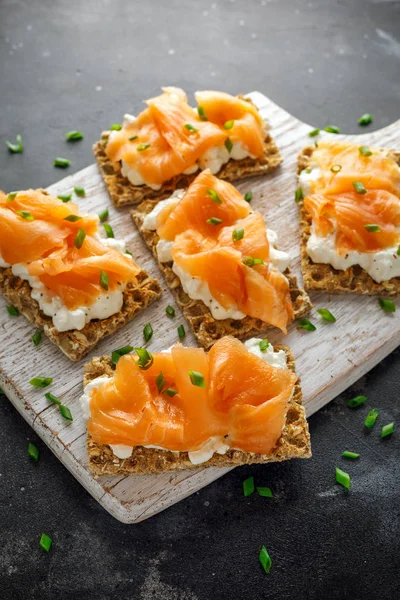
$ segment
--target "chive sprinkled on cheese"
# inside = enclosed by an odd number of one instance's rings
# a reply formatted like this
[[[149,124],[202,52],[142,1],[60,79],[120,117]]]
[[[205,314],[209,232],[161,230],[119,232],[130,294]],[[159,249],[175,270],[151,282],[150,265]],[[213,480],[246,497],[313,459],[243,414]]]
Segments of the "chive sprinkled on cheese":
[[[263,545],[259,553],[259,560],[266,574],[270,572],[272,565],[272,560],[265,546]]]
[[[43,533],[41,534],[40,543],[40,547],[47,552],[49,552],[52,545],[52,540],[47,534]]]
[[[366,194],[367,192],[367,191],[363,183],[358,181],[352,182],[352,184],[355,191],[359,194]]]
[[[370,410],[365,419],[364,423],[365,427],[369,428],[373,427],[379,415],[379,413],[378,409],[374,408],[375,409]]]
[[[100,277],[99,282],[100,280],[100,286],[107,291],[108,291],[109,287],[109,277],[107,273],[105,271],[101,270],[100,271]]]
[[[367,401],[367,397],[363,395],[359,395],[351,399],[347,402],[347,406],[350,408],[354,408],[358,407],[362,405]]]
[[[99,218],[101,223],[103,223],[107,220],[109,216],[109,212],[108,208],[106,208],[98,214]]]
[[[316,326],[312,323],[307,318],[303,318],[298,321],[298,327],[307,331],[314,331],[316,330]]]
[[[245,497],[249,496],[255,491],[254,477],[252,476],[243,481],[242,486],[243,484],[243,493]]]
[[[235,242],[237,242],[243,239],[244,235],[244,229],[242,228],[237,228],[239,229],[235,229],[232,233],[232,240]]]
[[[67,132],[65,135],[67,141],[75,141],[82,140],[84,136],[83,137],[83,133],[79,131],[73,130],[74,131]]]
[[[40,343],[42,338],[42,334],[41,330],[38,329],[33,335],[32,338],[31,338],[34,344],[34,345],[38,346]]]
[[[53,382],[53,378],[37,376],[37,377],[32,378],[29,383],[33,386],[36,387],[44,388],[48,386]]]
[[[153,335],[153,331],[152,327],[150,323],[146,323],[143,330],[143,336],[146,342],[150,341]]]
[[[392,422],[388,424],[387,424],[382,427],[381,436],[381,438],[384,438],[389,436],[393,434],[394,432],[395,424],[396,423]]]
[[[355,453],[351,451],[345,451],[342,453],[342,457],[346,458],[355,459],[359,458],[360,454],[359,453]]]
[[[81,248],[86,237],[86,232],[84,228],[80,228],[78,231],[74,240],[74,244],[77,249],[79,249]]]
[[[39,458],[39,451],[36,445],[32,443],[29,443],[28,446],[28,455],[36,462],[38,462]]]
[[[189,370],[188,372],[190,380],[192,384],[193,385],[197,387],[206,388],[206,385],[204,377],[201,373],[193,370]]]
[[[378,301],[380,306],[384,311],[389,312],[395,312],[396,308],[395,304],[393,300],[380,298],[379,299]]]
[[[267,349],[269,345],[269,342],[267,338],[260,340],[258,344],[261,352],[265,352]]]
[[[70,201],[72,197],[72,193],[68,194],[61,194],[56,197],[62,201],[62,202],[66,203]]]
[[[250,203],[252,199],[252,197],[253,195],[251,190],[248,191],[244,194],[244,198],[246,202]]]
[[[14,144],[6,140],[6,144],[8,148],[9,152],[15,154],[22,153],[24,149],[22,140],[22,136],[18,134],[16,137],[16,144]]]
[[[137,365],[138,365],[140,369],[145,370],[149,369],[152,365],[154,363],[154,359],[153,355],[144,348],[139,347],[135,348],[134,347],[136,354],[137,352],[138,358]]]
[[[343,486],[344,487],[349,491],[350,487],[351,482],[349,474],[336,467],[336,482]]]
[[[70,167],[71,161],[68,159],[67,159],[60,157],[58,157],[54,159],[53,164],[56,167],[63,168],[67,168],[69,165]]]
[[[111,358],[113,366],[114,365],[116,365],[118,361],[123,355],[128,354],[132,352],[133,348],[133,347],[128,345],[112,351]]]
[[[211,199],[214,203],[218,204],[222,204],[222,200],[218,194],[214,189],[208,189],[206,192],[206,193]]]
[[[180,324],[177,329],[178,337],[181,339],[185,337],[186,335],[185,329],[183,325],[184,324]]]
[[[168,305],[166,308],[166,313],[170,318],[175,317],[175,310],[172,306]]]
[[[358,120],[358,124],[362,126],[366,126],[373,122],[373,118],[372,114],[366,113],[365,112]]]
[[[322,308],[321,309],[317,309],[317,313],[326,321],[331,322],[336,322],[336,318],[334,316],[328,309]]]
[[[107,223],[103,223],[103,226],[107,236],[107,238],[113,238],[115,237],[114,234],[112,227]]]
[[[20,315],[20,314],[19,310],[15,307],[11,305],[7,305],[6,308],[7,311],[10,316],[14,316],[16,317]]]
[[[372,154],[372,153],[369,147],[365,145],[359,147],[359,152],[362,156],[367,157],[371,156]]]

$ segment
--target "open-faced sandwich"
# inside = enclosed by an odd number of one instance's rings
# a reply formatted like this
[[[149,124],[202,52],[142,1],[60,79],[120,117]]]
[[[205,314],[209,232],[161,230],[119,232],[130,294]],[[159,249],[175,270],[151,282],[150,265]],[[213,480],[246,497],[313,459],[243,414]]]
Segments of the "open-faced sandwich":
[[[281,158],[275,143],[267,131],[267,127],[254,104],[250,100],[215,91],[202,91],[195,94],[197,105],[196,109],[189,106],[185,92],[179,88],[167,87],[160,96],[147,100],[147,108],[136,117],[127,114],[121,126],[113,126],[113,130],[104,132],[100,141],[95,144],[94,152],[108,191],[116,207],[131,204],[136,204],[149,199],[162,199],[181,187],[187,187],[200,170],[209,169],[223,179],[232,181],[269,172],[280,164]]]
[[[109,335],[129,321],[141,310],[161,296],[160,285],[137,265],[126,250],[124,241],[112,238],[102,239],[98,233],[99,216],[80,214],[77,206],[71,202],[66,203],[42,190],[29,190],[5,194],[0,191],[0,290],[13,307],[39,328],[72,360],[79,360],[104,337]]]
[[[290,321],[307,313],[311,306],[308,296],[298,288],[296,279],[289,270],[290,256],[276,248],[277,234],[267,228],[260,213],[252,211],[250,205],[233,185],[216,177],[208,169],[201,172],[187,189],[177,190],[167,199],[158,202],[146,201],[132,211],[133,219],[158,261],[161,269],[196,337],[203,347],[208,348],[218,339],[227,334],[242,338],[257,335],[271,327],[277,327],[285,332]]]
[[[334,142],[321,140],[316,147],[307,147],[301,152],[298,162],[298,179],[299,187],[296,194],[300,200],[302,241],[302,268],[304,285],[307,290],[319,290],[334,293],[385,294],[400,295],[400,152],[381,149],[340,141]]]
[[[136,355],[126,354],[119,359],[115,367],[110,357],[95,358],[85,366],[84,393],[81,398],[82,411],[87,419],[89,467],[95,476],[110,474],[120,475],[145,474],[203,466],[226,467],[252,463],[262,463],[295,458],[306,458],[311,455],[309,435],[299,381],[295,373],[294,358],[287,347],[274,347],[266,340],[252,339],[244,344],[231,337],[225,337],[217,342],[208,353],[199,348],[183,347],[178,343],[167,351],[151,354],[143,348],[136,348]]]

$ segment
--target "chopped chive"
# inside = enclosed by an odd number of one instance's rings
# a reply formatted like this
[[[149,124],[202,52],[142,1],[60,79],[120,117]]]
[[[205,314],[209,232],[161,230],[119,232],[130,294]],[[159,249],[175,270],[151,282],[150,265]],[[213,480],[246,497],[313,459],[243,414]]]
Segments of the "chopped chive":
[[[363,183],[358,181],[354,181],[356,182],[352,182],[353,187],[357,193],[362,194],[366,194],[367,192],[367,191]]]
[[[22,136],[18,134],[16,137],[16,144],[13,144],[7,140],[6,139],[6,144],[10,153],[22,153],[24,149],[22,140]]]
[[[259,556],[259,560],[266,574],[270,572],[272,565],[272,560],[265,546],[263,545],[260,551]]]
[[[256,489],[259,495],[263,497],[273,498],[272,490],[268,487],[257,487]]]
[[[379,415],[379,410],[375,408],[368,412],[367,416],[364,422],[365,427],[369,428],[373,427]]]
[[[53,380],[53,378],[37,376],[30,380],[30,384],[35,387],[45,388],[51,384]]]
[[[399,257],[400,255],[400,244],[399,246],[396,253]]]
[[[342,453],[342,457],[346,458],[355,459],[359,458],[360,454],[359,453],[355,453],[350,451],[345,451]]]
[[[252,476],[243,481],[243,493],[245,497],[249,496],[255,491],[254,477]]]
[[[11,305],[7,305],[6,308],[7,311],[10,316],[16,316],[16,317],[20,315],[20,314],[19,310],[15,307]]]
[[[315,140],[314,144],[317,149],[318,147],[318,142],[316,141]]]
[[[168,305],[166,308],[166,313],[170,318],[175,317],[175,310],[172,306]]]
[[[65,137],[66,137],[68,141],[76,141],[84,139],[82,138],[84,137],[82,132],[73,130],[75,131],[66,132]]]
[[[188,123],[184,125],[184,127],[185,129],[192,133],[198,133],[198,129],[189,123]]]
[[[222,200],[218,194],[214,189],[208,189],[206,192],[206,193],[211,199],[214,203],[218,204],[222,204]]]
[[[133,255],[131,251],[127,249],[125,251],[126,254],[132,257],[133,257]]]
[[[342,167],[342,166],[338,164],[335,164],[331,166],[330,170],[335,173],[337,173],[341,171]]]
[[[137,362],[138,365],[140,369],[145,370],[149,369],[152,365],[154,363],[154,359],[153,355],[144,348],[135,348],[135,352],[136,352],[139,358]]]
[[[139,144],[136,149],[140,152],[144,151],[150,147],[152,145],[149,143],[141,143],[143,144]]]
[[[206,115],[204,107],[200,106],[197,107],[198,114],[200,118],[200,120],[204,121],[208,121],[208,119]]]
[[[346,473],[340,469],[336,467],[336,482],[343,486],[344,487],[348,490],[350,489],[350,476]]]
[[[359,152],[362,156],[367,157],[372,155],[372,153],[369,147],[364,145],[359,147]]]
[[[29,443],[28,446],[28,455],[36,462],[38,462],[39,458],[39,451],[36,445],[32,443]]]
[[[389,300],[381,298],[379,298],[379,304],[382,309],[388,312],[395,312],[396,310],[395,304],[393,300]]]
[[[55,167],[66,168],[69,166],[70,166],[71,162],[69,159],[61,158],[62,157],[58,157],[54,159],[53,164]]]
[[[298,327],[307,331],[314,331],[316,330],[316,326],[312,323],[306,318],[305,318],[298,320]]]
[[[260,340],[259,345],[260,350],[261,352],[265,352],[270,344],[267,338]]]
[[[310,168],[306,169],[305,169],[301,172],[303,173],[310,174],[312,171],[312,169]]]
[[[165,383],[165,379],[163,374],[161,370],[160,372],[156,378],[156,384],[158,392],[161,393],[164,387]]]
[[[115,123],[117,124],[113,124],[110,128],[110,131],[118,131],[122,129],[122,126],[123,125]]]
[[[206,388],[206,385],[204,377],[200,372],[189,370],[188,372],[191,383],[195,386],[203,388]]]
[[[178,336],[181,339],[185,337],[186,335],[186,333],[183,325],[182,324],[177,328]]]
[[[314,137],[320,134],[320,129],[316,128],[316,129],[311,130],[308,134],[309,137]]]
[[[103,223],[108,219],[109,215],[108,207],[98,214],[101,223]]]
[[[47,534],[43,533],[42,532],[40,540],[40,544],[41,548],[45,550],[47,552],[49,552],[50,549],[52,544],[52,540]]]
[[[113,238],[115,237],[114,234],[112,227],[107,223],[103,223],[103,226],[107,236],[107,238]]]
[[[351,399],[347,402],[347,406],[350,408],[354,408],[358,407],[362,405],[366,402],[368,398],[362,394]]]
[[[144,327],[143,331],[143,335],[146,342],[150,341],[153,335],[153,331],[152,327],[150,323],[147,323]]]
[[[50,393],[46,393],[45,396],[47,400],[59,406],[61,406],[61,401],[54,395]]]
[[[9,192],[11,193],[7,194],[6,201],[9,202],[14,200],[18,193],[18,191],[14,191],[16,192]]]
[[[84,188],[80,186],[74,186],[74,190],[75,194],[79,197],[86,197],[86,192]]]
[[[164,394],[170,397],[171,397],[175,396],[178,392],[178,391],[172,388],[168,388],[164,390],[163,393]]]
[[[61,194],[57,196],[62,202],[66,203],[70,201],[72,197],[72,193],[70,194]]]
[[[70,409],[66,406],[62,404],[59,407],[59,411],[62,417],[66,419],[66,420],[73,421],[73,418]]]
[[[4,392],[2,388],[0,388],[0,395],[3,394],[4,394]]]
[[[86,237],[86,232],[84,228],[80,228],[78,231],[76,236],[74,240],[74,244],[77,249],[79,249],[81,248]]]
[[[373,116],[370,114],[368,113],[364,113],[358,120],[358,124],[362,126],[365,126],[370,124],[373,120]]]
[[[107,291],[108,291],[109,287],[109,277],[107,273],[105,271],[101,270],[100,271],[100,286]]]
[[[388,424],[387,424],[382,427],[381,435],[381,439],[382,438],[388,437],[388,436],[393,434],[395,426],[395,424],[396,423],[392,422]]]
[[[233,147],[233,146],[232,142],[229,137],[225,139],[224,145],[230,154]]]
[[[81,216],[72,214],[64,218],[64,220],[71,222],[76,222],[82,218]]]
[[[211,225],[218,225],[222,223],[224,221],[221,219],[216,217],[212,217],[208,219],[207,220],[206,222]]]
[[[374,224],[367,224],[363,227],[369,232],[380,232],[381,230],[379,226],[380,225]]]
[[[138,135],[134,135],[130,137],[129,136],[129,141],[133,141],[137,139],[138,139]]]
[[[297,203],[304,199],[303,192],[303,191],[301,187],[298,187],[295,192],[295,202]]]
[[[339,134],[341,130],[340,129],[339,127],[333,125],[329,125],[324,128],[324,130],[327,132],[335,134]]]
[[[116,365],[120,358],[124,355],[128,354],[132,352],[133,348],[132,346],[125,346],[120,348],[113,351],[112,352],[111,356],[112,364]]]
[[[264,262],[263,260],[259,258],[255,258],[250,256],[247,256],[242,258],[242,263],[249,267],[253,267],[257,265],[261,265],[265,263]]]
[[[27,221],[33,221],[35,220],[33,216],[29,211],[17,210],[16,213],[22,218]]]
[[[31,339],[32,339],[33,343],[37,346],[40,344],[41,340],[42,334],[41,330],[38,329],[33,335]]]
[[[327,309],[321,308],[322,309],[317,309],[317,311],[324,320],[330,322],[336,322],[336,319],[332,313]]]
[[[225,122],[223,126],[225,130],[231,130],[234,124],[234,120],[233,119]]]
[[[252,192],[250,189],[249,191],[245,193],[244,198],[246,202],[250,203],[252,199]]]
[[[242,240],[244,236],[244,229],[242,228],[238,228],[240,229],[235,229],[232,233],[232,240],[235,242]]]

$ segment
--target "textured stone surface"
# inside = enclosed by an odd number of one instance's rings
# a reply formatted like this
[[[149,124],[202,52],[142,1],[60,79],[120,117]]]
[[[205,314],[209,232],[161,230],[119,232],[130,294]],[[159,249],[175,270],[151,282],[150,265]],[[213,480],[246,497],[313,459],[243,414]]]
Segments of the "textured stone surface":
[[[394,353],[354,386],[310,420],[314,456],[312,460],[237,469],[205,489],[150,520],[134,526],[121,525],[100,508],[44,446],[2,395],[0,399],[0,590],[4,600],[146,599],[163,600],[250,600],[262,598],[289,600],[394,599],[400,595],[399,460],[399,434],[382,441],[379,436],[382,424],[399,419],[398,403],[400,352]],[[218,88],[236,93],[258,89],[298,117],[315,126],[333,123],[352,133],[359,132],[356,119],[365,111],[375,114],[374,129],[399,119],[400,3],[388,1],[247,1],[186,2],[153,0],[147,2],[32,0],[25,2],[11,0],[0,2],[0,150],[1,186],[7,190],[44,186],[92,162],[91,147],[102,129],[119,120],[124,111],[138,112],[143,98],[156,94],[161,85],[174,83],[187,89]],[[242,497],[242,480],[251,475],[274,490],[274,498]],[[2,143],[19,133],[23,134],[25,154],[10,156]],[[352,491],[348,493],[333,482],[335,465],[352,475]],[[381,410],[375,430],[366,435],[361,424],[368,409],[375,407]],[[265,543],[273,559],[273,568],[267,577],[258,563],[258,549]],[[350,411],[344,401],[361,392],[369,397],[367,407]],[[40,464],[32,464],[26,453],[28,440],[38,443],[41,453]],[[73,128],[85,132],[85,141],[67,145],[62,135]],[[54,545],[48,556],[38,545],[42,531],[53,537]],[[72,159],[72,166],[64,172],[51,166],[55,155]],[[358,462],[349,462],[339,456],[345,448],[362,453]]]

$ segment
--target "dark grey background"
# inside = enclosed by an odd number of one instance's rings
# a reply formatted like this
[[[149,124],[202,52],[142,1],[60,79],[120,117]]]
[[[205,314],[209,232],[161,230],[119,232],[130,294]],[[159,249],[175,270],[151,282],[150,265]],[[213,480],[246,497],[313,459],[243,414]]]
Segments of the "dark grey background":
[[[383,441],[379,437],[381,425],[399,418],[398,400],[400,355],[397,351],[352,388],[310,420],[314,457],[310,460],[277,465],[240,468],[158,516],[136,526],[123,525],[104,512],[42,444],[4,396],[0,397],[0,597],[6,599],[112,599],[165,600],[346,599],[391,600],[400,596],[399,435]],[[176,84],[190,91],[215,87],[235,93],[258,89],[298,117],[316,126],[334,123],[348,132],[358,132],[357,118],[366,110],[376,116],[371,130],[389,124],[400,117],[400,3],[388,0],[318,1],[157,1],[0,0],[0,185],[5,191],[46,185],[93,162],[91,148],[101,129],[119,121],[123,112],[138,112],[142,99],[156,94],[162,84]],[[242,480],[250,475],[274,490],[274,499],[242,496]],[[10,156],[3,142],[19,133],[24,137],[25,154]],[[352,475],[351,493],[334,484],[334,466],[340,466]],[[362,425],[366,412],[374,406],[381,410],[376,428],[368,436]],[[267,577],[258,563],[258,550],[265,543],[273,559],[273,568]],[[367,406],[353,411],[345,406],[345,400],[364,391],[369,399]],[[83,129],[85,140],[70,146],[62,139],[65,130]],[[27,456],[27,440],[37,442],[41,452],[40,464],[32,464]],[[52,167],[54,156],[69,157],[73,162],[67,173]],[[37,543],[43,530],[55,540],[48,556]],[[358,463],[348,463],[339,456],[345,448],[362,453]]]

